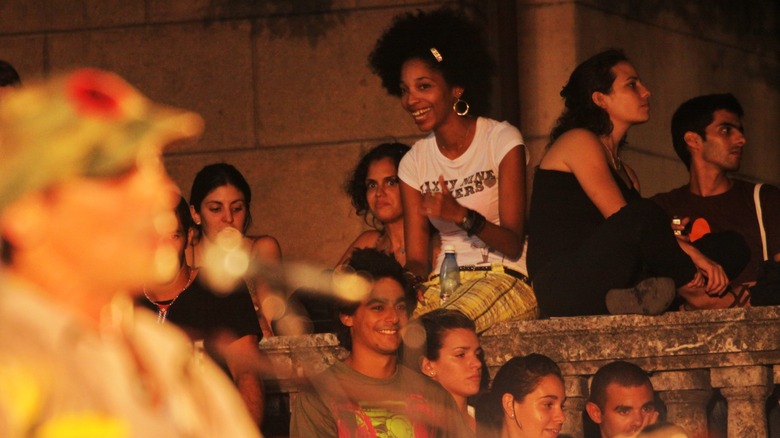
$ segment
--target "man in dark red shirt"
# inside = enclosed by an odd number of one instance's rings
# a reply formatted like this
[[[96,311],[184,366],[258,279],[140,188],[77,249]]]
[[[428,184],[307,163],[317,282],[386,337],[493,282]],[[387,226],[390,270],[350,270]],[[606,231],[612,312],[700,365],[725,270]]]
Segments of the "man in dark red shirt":
[[[780,256],[780,188],[764,184],[757,193],[755,184],[732,178],[729,174],[739,169],[746,141],[742,122],[743,108],[732,94],[715,94],[696,97],[685,102],[678,108],[672,119],[672,137],[675,150],[690,172],[690,183],[669,192],[655,195],[652,199],[664,209],[669,216],[682,219],[677,231],[685,231],[681,237],[692,241],[710,232],[736,231],[744,238],[750,250],[750,260],[740,274],[733,278],[727,294],[717,297],[702,294],[685,298],[690,308],[720,308],[746,305],[752,297],[752,305],[767,305],[780,304],[780,295],[777,279]],[[763,220],[759,222],[755,198],[760,199]],[[751,289],[759,278],[763,278],[758,287]],[[766,242],[762,244],[762,230],[761,223]],[[768,284],[774,275],[774,285]]]

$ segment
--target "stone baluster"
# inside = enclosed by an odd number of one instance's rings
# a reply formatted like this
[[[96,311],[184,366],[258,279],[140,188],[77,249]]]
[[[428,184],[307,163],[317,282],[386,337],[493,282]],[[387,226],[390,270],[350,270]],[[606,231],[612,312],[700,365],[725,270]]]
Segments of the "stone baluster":
[[[725,368],[712,368],[711,373],[711,380],[712,386],[719,389],[727,401],[728,409],[728,438],[761,437],[767,436],[767,421],[765,409],[766,400],[770,392],[772,381],[769,367],[763,366],[740,366]]]
[[[655,372],[651,378],[654,388],[667,407],[667,419],[685,429],[691,437],[708,437],[707,418],[707,404],[711,397],[713,392],[710,385],[710,376],[708,370],[699,370]]]
[[[566,419],[561,434],[573,438],[584,438],[583,414],[588,396],[588,378],[583,376],[564,376],[566,400],[564,408]]]

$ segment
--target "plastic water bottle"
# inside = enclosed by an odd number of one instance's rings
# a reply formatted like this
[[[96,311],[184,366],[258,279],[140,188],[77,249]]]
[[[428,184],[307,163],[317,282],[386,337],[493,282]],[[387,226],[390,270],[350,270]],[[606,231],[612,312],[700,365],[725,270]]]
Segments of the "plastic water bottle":
[[[460,273],[456,258],[455,249],[453,245],[445,245],[444,248],[445,256],[440,269],[440,298],[442,305],[455,292],[460,285]]]

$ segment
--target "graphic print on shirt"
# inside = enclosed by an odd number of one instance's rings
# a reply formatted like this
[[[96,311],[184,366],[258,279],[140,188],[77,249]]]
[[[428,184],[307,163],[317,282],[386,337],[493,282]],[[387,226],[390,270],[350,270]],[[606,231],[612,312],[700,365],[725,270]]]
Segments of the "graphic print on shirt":
[[[460,180],[460,184],[457,179],[445,180],[447,188],[455,199],[466,197],[482,191],[486,188],[492,188],[497,183],[497,179],[493,170],[479,171],[471,175]],[[421,193],[440,193],[442,189],[439,180],[437,179],[433,181],[425,181],[420,187]]]
[[[432,409],[421,395],[413,394],[402,401],[385,401],[369,403],[360,402],[344,403],[337,403],[332,408],[337,424],[338,438],[400,438],[404,437],[425,438],[432,438],[436,435],[434,429],[430,424],[420,420],[432,418]]]

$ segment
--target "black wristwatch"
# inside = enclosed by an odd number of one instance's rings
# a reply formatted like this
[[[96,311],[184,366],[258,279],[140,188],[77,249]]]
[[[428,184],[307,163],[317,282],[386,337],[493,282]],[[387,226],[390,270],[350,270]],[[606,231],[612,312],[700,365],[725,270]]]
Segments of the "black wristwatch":
[[[483,215],[476,211],[471,209],[467,209],[467,212],[464,218],[458,226],[467,232],[467,235],[470,237],[481,232],[484,228],[486,223],[486,219]]]
[[[474,226],[476,218],[476,213],[473,209],[468,209],[463,219],[459,225],[461,229],[468,231]]]

